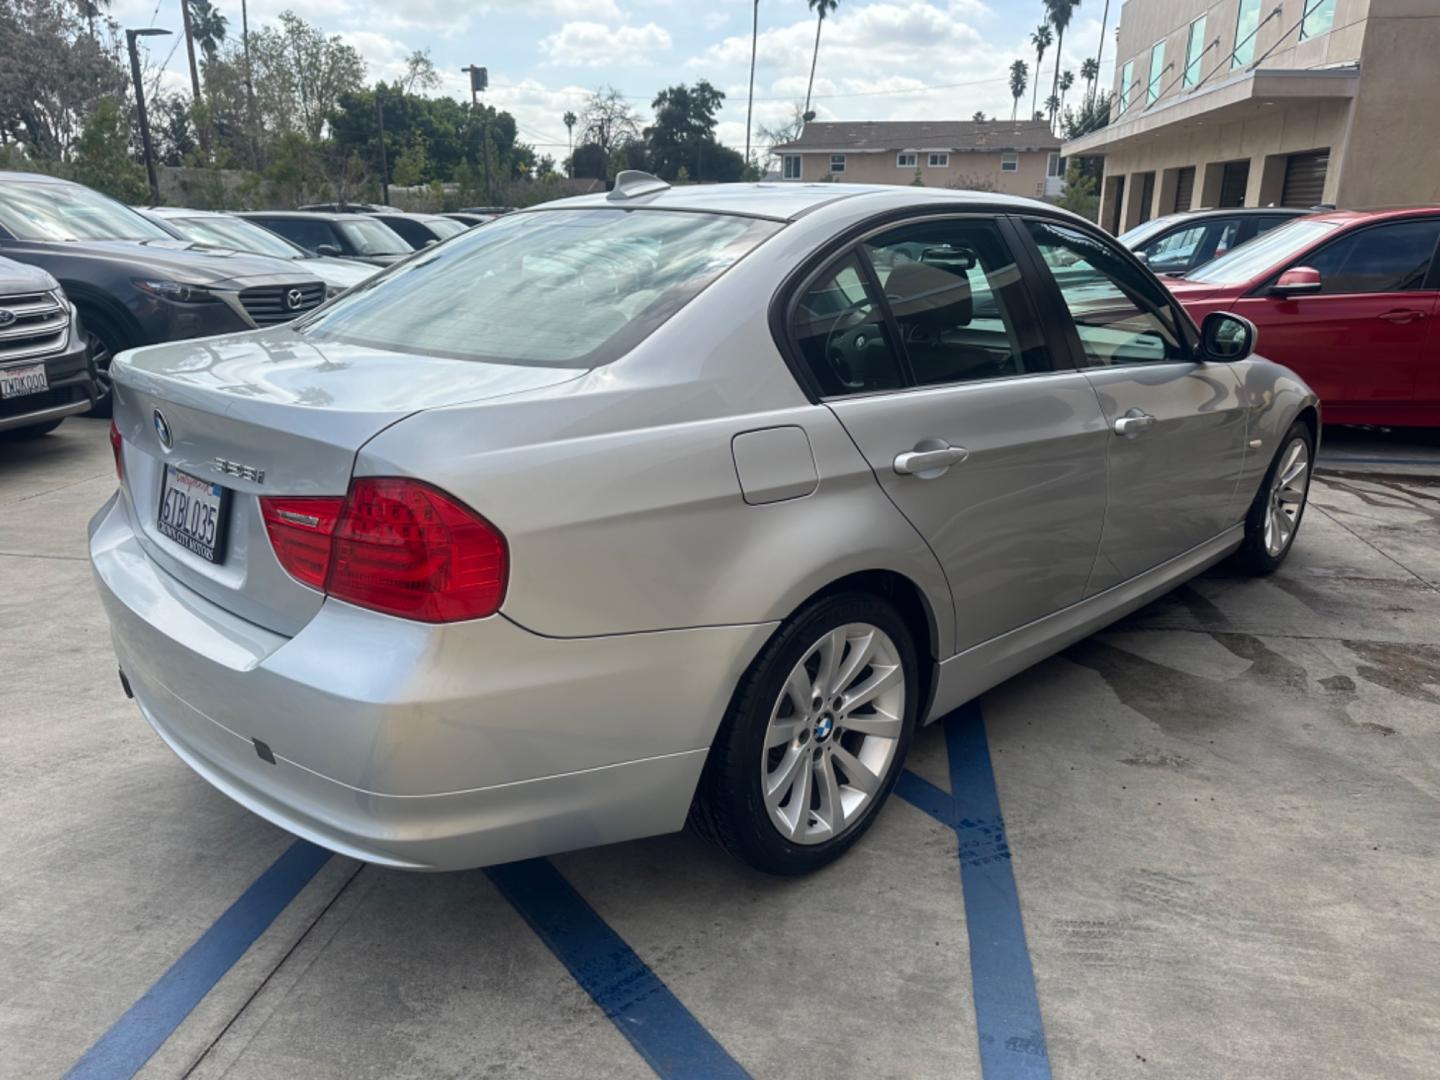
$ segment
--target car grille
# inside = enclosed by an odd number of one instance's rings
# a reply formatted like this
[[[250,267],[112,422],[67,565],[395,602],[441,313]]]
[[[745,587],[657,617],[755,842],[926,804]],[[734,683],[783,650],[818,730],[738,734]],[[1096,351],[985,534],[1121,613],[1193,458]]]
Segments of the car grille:
[[[49,291],[0,296],[0,364],[47,355],[62,350],[66,343],[70,321],[70,308]]]
[[[251,319],[259,326],[273,325],[289,321],[320,305],[325,300],[325,285],[321,282],[315,281],[303,284],[263,286],[244,289],[239,293],[240,302]]]

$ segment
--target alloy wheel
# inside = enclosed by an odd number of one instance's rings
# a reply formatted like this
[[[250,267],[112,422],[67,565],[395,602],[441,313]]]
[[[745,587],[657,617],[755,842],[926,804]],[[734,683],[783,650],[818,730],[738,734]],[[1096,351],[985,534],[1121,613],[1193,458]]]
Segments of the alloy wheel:
[[[790,673],[772,709],[762,751],[761,778],[764,800],[771,823],[788,841],[815,845],[834,838],[859,821],[882,789],[899,747],[905,715],[906,680],[899,650],[887,633],[869,623],[850,623],[828,631],[806,651]]]
[[[1304,439],[1297,438],[1292,440],[1280,457],[1270,488],[1263,538],[1267,554],[1273,559],[1284,552],[1294,536],[1307,496],[1310,465],[1309,449]]]
[[[103,340],[93,332],[87,331],[87,346],[95,373],[98,391],[101,398],[109,394],[112,388],[111,363],[113,357],[109,348]]]

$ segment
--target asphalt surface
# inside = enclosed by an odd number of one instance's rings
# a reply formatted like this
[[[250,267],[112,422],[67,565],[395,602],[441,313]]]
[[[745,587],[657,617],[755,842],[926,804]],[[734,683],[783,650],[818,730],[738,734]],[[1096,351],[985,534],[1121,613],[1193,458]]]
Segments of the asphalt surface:
[[[146,1032],[164,1035],[138,1070],[145,1077],[633,1077],[637,1076],[1207,1078],[1430,1080],[1440,1052],[1440,466],[1327,461],[1290,561],[1270,580],[1246,580],[1221,567],[986,695],[969,734],[986,742],[1003,819],[952,825],[897,797],[850,856],[807,880],[782,881],[756,876],[687,833],[566,855],[515,871],[410,875],[320,856],[297,872],[294,840],[215,792],[171,755],[120,692],[106,626],[85,563],[85,523],[115,484],[105,422],[75,419],[36,443],[0,445],[0,1078],[126,1075]],[[909,762],[915,788],[943,801],[951,783],[946,730],[922,732]],[[1420,460],[1435,444],[1364,432],[1363,451],[1329,438],[1326,455]],[[988,1017],[1036,1004],[1044,1032],[996,1043]],[[282,879],[272,917],[239,927]],[[1015,977],[1029,954],[1034,1000]],[[213,962],[210,983],[184,982]]]

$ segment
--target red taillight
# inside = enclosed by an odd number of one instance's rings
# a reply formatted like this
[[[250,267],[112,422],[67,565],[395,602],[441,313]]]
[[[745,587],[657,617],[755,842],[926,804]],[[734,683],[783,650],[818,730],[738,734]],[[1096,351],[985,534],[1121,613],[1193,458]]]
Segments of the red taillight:
[[[345,501],[340,497],[260,497],[262,517],[278,560],[288,573],[303,583],[318,590],[324,590],[331,559],[332,535]]]
[[[115,463],[117,481],[123,481],[123,440],[113,419],[109,429],[109,436]]]
[[[345,498],[261,497],[262,514],[279,562],[295,579],[352,604],[419,621],[444,623],[493,615],[504,599],[509,562],[504,537],[488,522],[441,491],[418,481],[394,478],[358,478]]]

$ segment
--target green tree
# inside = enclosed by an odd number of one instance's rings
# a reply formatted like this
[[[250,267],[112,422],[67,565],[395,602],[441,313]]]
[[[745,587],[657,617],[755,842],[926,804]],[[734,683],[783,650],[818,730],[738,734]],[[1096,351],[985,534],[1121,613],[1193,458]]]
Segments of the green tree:
[[[1049,23],[1043,21],[1030,36],[1031,44],[1036,48],[1036,59],[1034,84],[1032,92],[1032,113],[1036,112],[1036,103],[1044,54],[1054,40]]]
[[[1012,106],[1012,122],[1016,119],[1018,104],[1028,84],[1028,67],[1025,61],[1018,59],[1011,63],[1009,74],[1009,86],[1013,101]]]
[[[616,88],[607,86],[596,90],[588,96],[579,116],[582,143],[594,145],[600,149],[604,160],[608,162],[614,150],[639,139],[641,135],[640,123],[633,109]],[[592,176],[595,174],[576,171],[575,176]],[[606,179],[608,174],[602,171],[597,178]],[[593,157],[587,159],[587,168],[591,165]],[[575,152],[578,156],[580,147]]]
[[[1072,160],[1067,167],[1063,193],[1056,201],[1056,205],[1094,221],[1098,212],[1099,199],[1096,190],[1096,179],[1084,171],[1079,160]]]
[[[1049,13],[1049,22],[1056,30],[1056,55],[1054,76],[1052,80],[1052,99],[1059,101],[1062,55],[1064,34],[1072,19],[1075,10],[1080,4],[1080,0],[1044,0]],[[1049,111],[1052,124],[1059,108],[1058,104]]]
[[[1081,66],[1080,75],[1086,86],[1086,98],[1093,96],[1095,84],[1099,74],[1099,65],[1097,60],[1093,57],[1084,59]]]
[[[1113,95],[1103,91],[1081,101],[1079,109],[1066,109],[1061,124],[1061,133],[1066,140],[1076,139],[1108,125]]]
[[[118,101],[112,97],[104,97],[97,102],[76,143],[72,172],[75,180],[127,203],[145,202],[149,201],[149,189],[145,171],[131,156],[129,144],[129,125]]]
[[[655,123],[644,131],[652,172],[665,179],[674,179],[682,166],[697,180],[707,179],[705,158],[719,149],[714,133],[725,95],[703,78],[690,88],[682,84],[663,89],[652,102],[655,115]]]
[[[1061,75],[1059,79],[1059,87],[1060,95],[1058,101],[1058,106],[1060,110],[1064,109],[1065,96],[1073,86],[1074,82],[1074,73],[1067,69]]]
[[[827,14],[837,9],[839,0],[808,0],[810,9],[816,12],[817,18],[816,34],[804,109],[805,115],[809,114],[821,32]]]
[[[290,10],[279,15],[279,28],[266,27],[250,36],[257,94],[263,103],[268,126],[277,131],[298,131],[312,141],[319,141],[330,114],[334,111],[342,94],[362,89],[366,68],[358,52],[336,35],[326,35]]]

